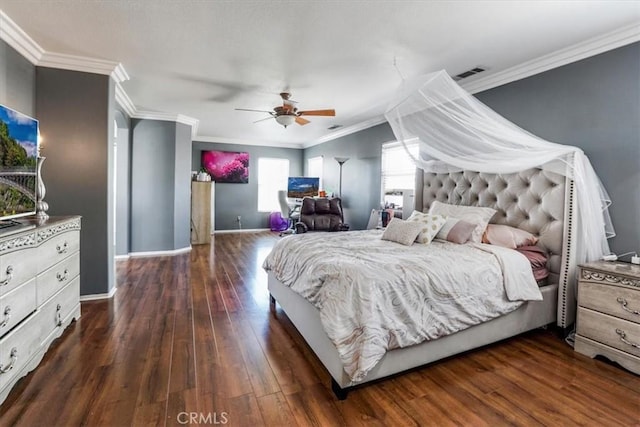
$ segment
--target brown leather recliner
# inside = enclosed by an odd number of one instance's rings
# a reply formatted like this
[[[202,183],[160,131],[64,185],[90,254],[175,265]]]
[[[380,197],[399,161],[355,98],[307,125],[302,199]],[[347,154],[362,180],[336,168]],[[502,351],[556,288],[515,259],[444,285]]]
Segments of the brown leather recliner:
[[[303,199],[300,214],[299,222],[295,224],[296,233],[304,233],[308,231],[348,231],[349,225],[344,223],[343,211],[340,198],[312,198],[308,197]]]

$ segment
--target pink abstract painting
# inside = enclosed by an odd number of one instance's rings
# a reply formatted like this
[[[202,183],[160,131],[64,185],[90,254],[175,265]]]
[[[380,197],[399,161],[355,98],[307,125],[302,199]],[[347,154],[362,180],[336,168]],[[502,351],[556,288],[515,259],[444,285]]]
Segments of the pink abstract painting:
[[[249,179],[249,153],[245,152],[209,151],[202,151],[202,165],[207,172],[211,175],[213,181],[220,183],[248,183]]]

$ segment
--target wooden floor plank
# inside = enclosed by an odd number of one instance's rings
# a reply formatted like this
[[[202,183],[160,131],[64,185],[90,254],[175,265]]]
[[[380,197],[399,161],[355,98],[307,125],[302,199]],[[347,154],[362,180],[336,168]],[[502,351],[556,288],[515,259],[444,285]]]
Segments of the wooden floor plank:
[[[265,232],[214,235],[211,245],[195,245],[191,253],[170,257],[132,259],[116,263],[118,291],[112,299],[83,303],[81,320],[69,326],[61,338],[55,341],[36,370],[18,383],[0,409],[0,425],[121,426],[151,426],[180,425],[191,416],[201,424],[224,418],[232,426],[369,426],[412,425],[429,426],[536,425],[638,426],[640,378],[611,363],[580,356],[550,331],[538,330],[353,390],[346,401],[338,401],[329,389],[330,376],[280,307],[270,312],[266,276],[260,265],[278,238],[276,234]]]

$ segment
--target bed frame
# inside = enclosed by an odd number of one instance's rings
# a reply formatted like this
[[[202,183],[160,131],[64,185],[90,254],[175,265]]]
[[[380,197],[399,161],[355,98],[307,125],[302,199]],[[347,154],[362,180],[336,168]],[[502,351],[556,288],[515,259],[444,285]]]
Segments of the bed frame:
[[[278,281],[273,274],[269,272],[268,283],[272,305],[277,301],[331,375],[333,391],[340,400],[345,399],[350,388],[411,369],[466,351],[508,338],[533,329],[555,323],[565,334],[575,321],[575,262],[571,243],[575,225],[575,218],[573,182],[561,175],[539,169],[530,169],[519,173],[509,174],[491,174],[465,171],[439,174],[416,171],[415,210],[427,210],[434,200],[452,204],[493,207],[497,212],[490,222],[509,225],[529,231],[539,237],[539,244],[551,254],[548,265],[550,272],[548,285],[542,287],[543,301],[527,302],[514,311],[485,323],[474,326],[451,335],[405,348],[389,351],[362,381],[355,383],[346,375],[336,349],[322,327],[318,310],[302,297]]]

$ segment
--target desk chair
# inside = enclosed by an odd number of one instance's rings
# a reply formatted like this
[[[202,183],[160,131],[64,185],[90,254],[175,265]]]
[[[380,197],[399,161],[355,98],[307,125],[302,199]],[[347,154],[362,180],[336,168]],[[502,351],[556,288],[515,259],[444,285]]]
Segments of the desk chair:
[[[295,232],[294,225],[299,220],[300,216],[299,210],[295,204],[289,204],[287,197],[287,190],[278,191],[278,200],[280,205],[281,213],[282,217],[288,219],[288,229],[280,233],[280,237],[284,234],[291,234]]]

